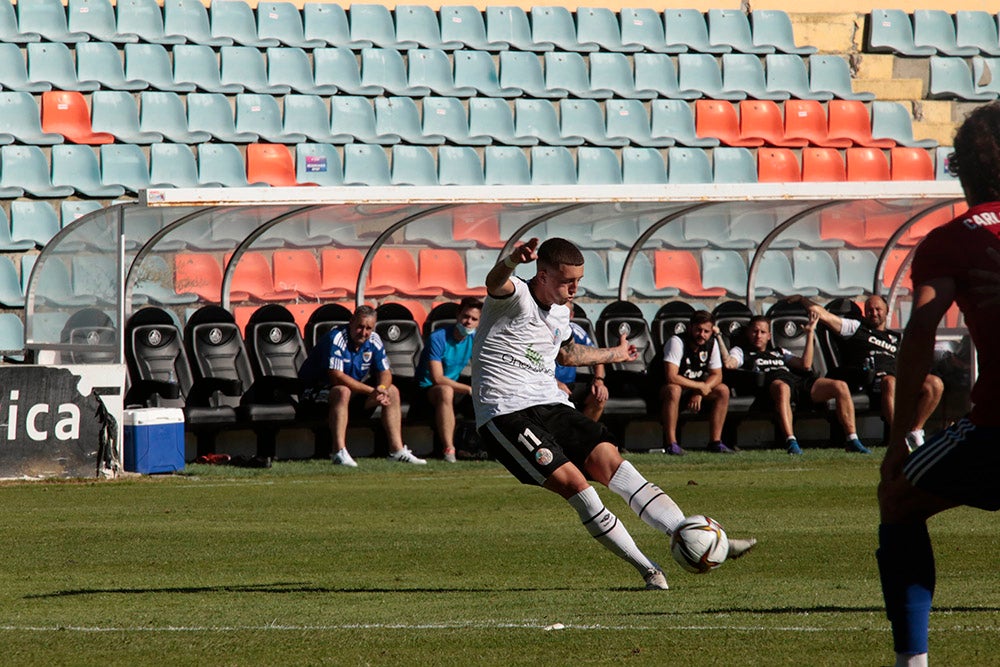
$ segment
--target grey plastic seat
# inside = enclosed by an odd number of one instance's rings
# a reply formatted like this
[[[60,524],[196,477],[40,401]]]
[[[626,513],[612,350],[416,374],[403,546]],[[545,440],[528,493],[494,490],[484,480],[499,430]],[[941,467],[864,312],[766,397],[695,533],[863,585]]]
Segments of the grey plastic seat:
[[[891,53],[897,55],[914,57],[935,55],[937,51],[934,47],[928,46],[918,47],[914,42],[913,26],[909,17],[905,11],[897,9],[873,9],[869,15],[868,24],[868,37],[867,50],[876,53]]]
[[[200,0],[163,0],[163,11],[164,31],[167,36],[179,35],[185,37],[186,42],[216,47],[232,45],[234,41],[230,38],[213,36],[207,8]]]
[[[458,86],[455,82],[451,61],[448,56],[443,50],[427,49],[413,49],[407,53],[409,72],[408,82],[411,87],[420,88],[428,88],[435,94],[448,97],[470,97],[476,94],[476,88]]]
[[[119,141],[136,144],[150,144],[163,142],[163,134],[155,131],[141,131],[139,125],[139,110],[135,99],[132,94],[124,91],[95,91],[91,99],[91,124],[94,132],[107,132],[115,136]]]
[[[359,65],[355,54],[349,49],[344,47],[317,49],[313,51],[314,77],[317,85],[334,85],[343,93],[351,95],[365,95],[374,96],[384,94],[383,86],[368,84],[362,84]]]
[[[639,46],[643,52],[658,53],[681,53],[687,51],[687,47],[683,45],[673,44],[668,41],[665,35],[662,15],[650,8],[622,8],[619,13],[621,41],[626,47]]]
[[[352,41],[370,41],[373,46],[391,49],[406,50],[417,48],[418,44],[414,41],[400,40],[396,37],[394,21],[387,7],[379,4],[352,4],[349,10],[350,33]]]
[[[623,148],[622,153],[622,161],[623,183],[628,184],[666,184],[668,181],[665,161],[660,151],[655,148]]]
[[[680,52],[690,52],[720,54],[732,52],[732,46],[726,43],[710,43],[706,17],[700,10],[683,8],[670,8],[663,11],[664,36],[667,44]]]
[[[257,33],[256,19],[250,6],[240,0],[223,0],[216,2],[212,2],[209,9],[212,36],[217,39],[221,38],[230,39],[233,43],[256,48],[276,47],[280,44],[279,40],[274,38],[260,38]]]
[[[752,247],[757,247],[763,238],[777,227],[780,221],[778,214],[771,211],[757,209],[748,211],[731,218],[729,226],[729,237],[735,241],[748,240],[752,242]],[[800,239],[795,235],[788,233],[782,233],[779,237],[775,238],[768,247],[773,250],[784,250],[798,248],[801,244]]]
[[[11,258],[7,256],[0,256],[0,304],[8,308],[22,308],[25,304],[25,300],[24,293],[21,286],[21,281],[18,275],[16,266]],[[3,340],[2,334],[0,340]],[[7,233],[9,236],[9,228]],[[16,318],[16,314],[12,314]]]
[[[683,230],[684,238],[688,241],[704,241],[712,248],[731,250],[744,250],[754,248],[761,239],[743,238],[739,237],[733,228],[733,220],[727,213],[708,210],[692,212],[683,219]]]
[[[735,51],[740,53],[761,55],[775,52],[775,46],[768,44],[758,44],[754,42],[750,25],[747,15],[738,9],[710,9],[707,14],[707,20],[709,43],[713,45],[728,45]]]
[[[16,3],[17,21],[19,31],[26,33],[36,33],[42,36],[48,42],[73,43],[88,41],[90,36],[85,33],[69,31],[65,10],[60,0],[24,0]]]
[[[371,47],[372,43],[367,40],[355,41],[351,39],[349,23],[345,9],[340,4],[321,2],[303,4],[302,10],[303,24],[303,33],[306,40],[319,40],[330,46],[342,46],[346,48],[358,49]]]
[[[533,6],[530,11],[530,20],[532,39],[534,43],[553,44],[559,51],[592,52],[598,51],[600,47],[597,43],[591,42],[578,38],[577,29],[570,11],[562,6]]]
[[[7,90],[26,92],[42,92],[51,90],[52,85],[47,82],[29,80],[25,61],[17,44],[0,42],[0,86]]]
[[[642,46],[634,43],[626,45],[622,42],[621,30],[616,13],[605,7],[579,7],[576,12],[576,32],[577,40],[581,43],[593,43],[597,45],[600,51],[605,51],[629,53],[642,50]]]
[[[485,145],[492,143],[492,138],[487,135],[470,135],[468,120],[464,106],[459,99],[448,97],[427,97],[423,101],[422,131],[424,135],[444,137],[446,141],[462,146]]]
[[[140,95],[139,132],[159,132],[167,139],[175,143],[193,144],[206,142],[211,139],[211,135],[205,131],[190,131],[187,125],[187,114],[182,99],[174,92],[145,91]]]
[[[0,3],[0,43],[10,43],[15,44],[41,41],[42,37],[38,32],[20,31],[14,6],[10,1]]]
[[[825,101],[833,98],[833,93],[829,91],[815,91],[811,90],[805,61],[800,56],[793,54],[778,53],[765,56],[766,90],[773,93],[787,93],[791,98],[800,99],[807,99]]]
[[[701,255],[701,265],[702,285],[706,288],[720,287],[726,290],[729,295],[737,297],[747,297],[747,268],[744,260],[740,253],[734,250],[702,250]],[[770,296],[773,292],[758,283],[755,296],[760,297]]]
[[[344,147],[344,185],[356,185],[383,186],[392,184],[388,159],[383,148],[366,144],[349,144]]]
[[[871,290],[872,282],[875,275],[878,259],[872,251],[861,249],[851,249],[837,251],[838,281],[838,287],[844,290],[852,290],[854,295],[866,292]]]
[[[634,256],[628,278],[628,293],[647,297],[668,298],[679,295],[679,289],[672,287],[657,287],[652,263],[647,253],[641,252]],[[609,283],[614,289],[616,295],[628,252],[610,249],[607,254]]]
[[[758,56],[749,54],[736,53],[722,55],[722,90],[727,91],[743,91],[748,98],[762,100],[785,100],[790,98],[791,94],[786,91],[769,89],[766,82],[763,64]]]
[[[755,46],[772,46],[776,51],[787,54],[808,55],[815,53],[818,49],[812,45],[800,46],[795,45],[793,29],[789,15],[783,10],[754,10],[749,14],[753,42]]]
[[[705,151],[699,148],[675,146],[667,149],[667,165],[668,183],[673,184],[701,184],[713,182],[712,168],[708,156]]]
[[[109,42],[82,42],[76,46],[76,70],[77,78],[84,81],[96,81],[104,88],[109,88],[113,90],[144,90],[149,87],[149,82],[141,79],[126,79],[121,57],[118,53],[118,47]]]
[[[26,92],[0,92],[0,143],[10,144],[16,141],[32,145],[48,145],[62,143],[65,138],[60,134],[43,132],[40,122],[40,114],[39,107],[32,95]]]
[[[198,170],[194,154],[189,147],[185,145],[166,143],[162,143],[151,146],[149,165],[151,183],[161,187],[166,186],[182,188],[195,188],[203,186],[221,187],[220,183],[201,183],[199,179]]]
[[[874,101],[871,107],[872,129],[872,136],[876,139],[891,139],[901,146],[910,147],[931,148],[937,146],[937,141],[932,139],[916,140],[913,135],[912,119],[908,110],[901,104],[897,102],[881,101]]]
[[[972,59],[973,69],[973,78],[974,90],[976,94],[995,93],[1000,93],[1000,58],[976,57]]]
[[[423,48],[450,51],[462,48],[464,44],[457,40],[444,41],[441,36],[441,29],[437,13],[431,7],[424,5],[396,5],[394,12],[394,23],[396,38],[401,41],[415,43]]]
[[[576,167],[572,155],[565,146],[538,146],[531,148],[531,185],[572,185],[577,183]]]
[[[111,42],[115,43],[138,42],[140,37],[135,33],[119,32],[114,10],[109,0],[68,0],[66,9],[68,30],[72,33],[81,33],[86,34],[101,42]]]
[[[150,187],[148,165],[145,157],[140,147],[132,144],[105,144],[100,147],[101,179],[105,185],[118,185],[124,187],[130,194],[135,194],[140,190]]]
[[[47,202],[16,201],[11,203],[11,236],[14,241],[32,241],[36,247],[43,248],[61,228],[58,214],[52,206]]]
[[[818,289],[808,289],[804,292],[794,286],[793,272],[791,262],[787,254],[779,250],[766,250],[757,268],[755,285],[779,296],[784,297],[800,294],[804,296],[814,296],[818,294]]]
[[[620,53],[594,53],[589,56],[589,69],[590,85],[592,89],[612,91],[614,97],[618,98],[641,99],[653,99],[658,96],[659,91],[653,88],[641,89],[636,86],[632,67],[627,57]]]
[[[210,46],[197,44],[176,45],[173,50],[173,78],[175,86],[180,85],[190,85],[202,91],[209,93],[231,94],[243,92],[245,88],[241,82],[222,83],[218,57]]]
[[[869,101],[875,99],[874,93],[853,91],[850,67],[846,59],[837,55],[813,55],[809,57],[810,88],[813,93],[830,92],[835,98],[848,100]]]
[[[456,41],[471,49],[495,52],[509,49],[509,44],[504,42],[490,41],[487,37],[485,22],[481,11],[474,6],[460,5],[443,5],[439,11],[442,40],[446,42]]]
[[[458,50],[453,53],[454,65],[454,86],[459,87],[472,88],[480,94],[490,97],[518,97],[524,92],[518,88],[500,86],[498,72],[492,56],[488,51]]]
[[[534,136],[542,143],[553,146],[578,146],[585,143],[585,138],[578,136],[566,136],[561,133],[555,107],[547,100],[519,99],[515,101],[514,132],[516,136]]]
[[[954,13],[956,34],[956,44],[960,47],[975,47],[981,55],[992,56],[1000,56],[1000,39],[998,39],[998,27],[995,15],[985,11],[967,11],[959,10]]]
[[[314,182],[321,186],[338,186],[343,185],[343,171],[339,154],[333,146],[323,143],[301,143],[296,146],[296,179],[300,182]]]
[[[534,39],[527,13],[519,6],[497,6],[487,5],[484,12],[487,42],[506,44],[512,48],[524,51],[544,52],[555,50],[555,45],[550,42],[539,42]]]
[[[0,175],[0,188],[18,188],[35,197],[68,197],[75,193],[73,187],[52,185],[49,162],[44,154],[38,146],[17,146],[9,145],[0,148],[2,156],[2,175]]]
[[[437,160],[438,166],[438,181],[440,185],[485,185],[483,166],[475,149],[469,146],[441,146],[438,150]],[[450,240],[450,223],[448,236],[450,245],[454,246],[457,242]]]
[[[499,55],[499,80],[501,88],[522,90],[527,96],[538,98],[560,98],[568,96],[569,92],[566,88],[559,86],[549,88],[537,55],[529,52],[515,51],[505,51]]]
[[[0,250],[7,252],[20,252],[26,250],[33,249],[35,245],[34,241],[27,239],[22,239],[17,241],[13,241],[11,226],[7,213],[0,207]],[[22,253],[21,258],[22,274],[23,278],[22,283],[22,291],[27,282],[36,255]],[[24,271],[25,261],[29,257],[27,271]],[[13,197],[20,196],[19,195],[6,195]]]
[[[473,136],[488,136],[498,143],[516,146],[526,146],[535,145],[540,142],[536,136],[518,134],[515,130],[514,116],[508,102],[503,99],[475,97],[469,100],[469,133]]]
[[[987,88],[980,88],[978,93],[974,84],[973,75],[964,59],[947,57],[931,56],[930,61],[930,73],[928,93],[928,99],[955,99],[963,101],[989,101],[997,98],[997,93]]]
[[[757,183],[757,168],[755,156],[746,147],[717,147],[712,151],[713,173],[713,181],[717,183]]]
[[[653,138],[651,134],[649,117],[645,110],[643,103],[638,100],[620,100],[616,99],[606,101],[606,120],[605,127],[607,137],[623,137],[628,144],[647,147],[669,147],[675,143],[673,139],[668,137]]]
[[[957,42],[956,25],[952,13],[942,10],[918,9],[913,11],[913,43],[918,48],[929,47],[934,49],[938,54],[955,57],[965,57],[978,55],[979,49],[974,46],[959,46]]]
[[[579,287],[584,295],[600,298],[608,298],[616,296],[618,292],[617,285],[610,285],[608,273],[604,258],[600,253],[590,249],[582,249],[585,269],[583,276],[579,282]]]
[[[957,181],[957,176],[952,175],[948,168],[948,162],[950,155],[954,152],[954,148],[950,146],[944,147],[940,146],[935,149],[935,180],[944,180]]]
[[[199,183],[220,183],[225,187],[245,187],[256,184],[248,184],[244,159],[239,149],[235,145],[227,143],[206,143],[198,145],[198,155]]]
[[[317,48],[326,46],[326,39],[306,39],[304,35],[303,21],[299,8],[291,2],[262,2],[257,5],[256,13],[257,25],[257,37],[266,40],[275,39],[286,46],[307,49]]]
[[[646,53],[637,53],[633,55],[635,75],[634,74],[635,87],[639,90],[654,90],[658,96],[673,99],[696,99],[702,97],[703,93],[699,90],[687,89],[682,91],[679,87],[676,69],[670,56],[664,54]]]
[[[247,94],[240,94],[236,96],[235,109],[235,129],[237,133],[254,134],[270,143],[291,144],[304,143],[307,139],[306,134],[295,132],[287,132],[283,127],[281,110],[275,98],[269,95]]]
[[[629,141],[628,137],[619,136],[608,136],[603,113],[599,104],[594,100],[565,99],[559,102],[560,129],[562,137],[583,137],[586,144],[596,146],[612,146],[619,147],[627,145]]]
[[[713,56],[707,54],[693,53],[685,53],[677,56],[678,66],[678,87],[683,90],[697,90],[704,96],[712,99],[727,100],[739,100],[746,99],[747,93],[742,90],[728,90],[724,88],[722,77],[718,64]]]
[[[267,48],[267,84],[272,87],[278,87],[287,86],[299,93],[315,95],[334,95],[337,91],[337,86],[330,84],[320,86],[316,84],[311,63],[305,51],[297,47]]]
[[[220,48],[221,59],[220,74],[220,81],[222,85],[243,85],[245,89],[253,92],[274,95],[282,95],[290,92],[291,88],[288,84],[273,84],[268,81],[263,53],[257,48],[246,46],[229,46]],[[227,0],[224,4],[238,4],[239,0]]]
[[[432,186],[438,184],[437,177],[437,167],[434,157],[425,146],[417,146],[397,145],[392,147],[391,181],[393,185]]]
[[[376,86],[385,90],[387,94],[415,97],[423,97],[430,94],[430,89],[425,86],[411,86],[408,81],[405,66],[400,52],[394,49],[382,48],[372,48],[362,50],[361,59],[361,85],[366,86]]]
[[[693,147],[711,147],[718,146],[720,142],[718,138],[712,137],[698,137],[696,133],[694,113],[688,103],[681,100],[654,100],[651,104],[651,135],[654,139],[666,137],[674,140],[677,144]]]
[[[100,89],[100,82],[92,80],[80,80],[77,75],[72,55],[65,43],[27,43],[27,65],[28,79],[32,81],[50,83],[54,89],[69,91],[93,91]]]
[[[249,143],[258,141],[259,136],[254,133],[236,131],[232,107],[226,97],[217,93],[192,93],[187,96],[188,128],[192,131],[202,131],[207,132],[217,140],[228,143]]]
[[[195,84],[190,82],[175,83],[170,56],[162,44],[126,44],[124,48],[125,60],[124,76],[126,80],[136,80],[146,82],[149,87],[162,91],[179,92],[193,92],[196,88]],[[217,76],[218,69],[213,57],[213,64]],[[179,44],[176,49],[182,48]]]
[[[60,205],[60,224],[63,229],[85,215],[104,208],[104,203],[97,201],[71,200],[64,200]]]
[[[90,146],[70,145],[58,145],[51,148],[51,178],[53,186],[71,186],[79,196],[108,198],[121,197],[124,193],[124,188],[117,185],[104,185],[101,180],[101,172],[96,154]]]
[[[184,42],[184,37],[180,35],[167,35],[164,28],[163,13],[159,5],[153,0],[122,0],[116,3],[116,30],[123,34],[135,34],[144,42],[156,44],[178,44]]]
[[[339,144],[350,143],[354,139],[349,133],[338,133],[334,134],[331,130],[331,122],[330,113],[322,99],[315,95],[286,95],[283,100],[283,125],[285,133],[302,133],[310,140],[324,144]]]
[[[380,97],[375,99],[376,133],[383,135],[393,135],[401,137],[403,141],[410,144],[431,145],[439,145],[445,142],[445,136],[423,133],[420,112],[412,98],[399,96],[397,97]]]
[[[792,254],[794,281],[795,290],[815,288],[822,294],[833,297],[845,296],[849,297],[858,296],[856,287],[841,288],[836,266],[830,254],[822,250],[793,250]]]
[[[348,134],[363,143],[370,144],[390,145],[401,142],[399,135],[391,134],[379,134],[376,129],[376,118],[372,102],[363,97],[338,95],[331,98],[331,131],[338,134]]]
[[[527,157],[521,148],[512,146],[489,146],[484,149],[484,176],[486,185],[531,185],[531,173]]]
[[[622,168],[614,151],[609,148],[589,146],[581,146],[577,152],[577,184],[623,184]]]

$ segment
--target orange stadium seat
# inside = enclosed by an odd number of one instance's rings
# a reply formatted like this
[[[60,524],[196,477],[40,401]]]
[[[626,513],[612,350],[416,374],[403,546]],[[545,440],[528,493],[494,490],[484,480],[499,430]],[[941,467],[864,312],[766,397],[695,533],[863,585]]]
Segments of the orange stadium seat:
[[[277,187],[316,185],[315,183],[301,183],[297,181],[295,162],[287,146],[277,144],[256,143],[247,145],[247,178],[250,183],[265,183]]]
[[[887,289],[889,289],[896,275],[899,271],[903,263],[910,252],[910,248],[897,248],[890,250],[885,259],[882,280],[882,285]],[[908,290],[912,289],[912,285],[909,268],[907,267],[906,273],[900,283],[900,286]]]
[[[70,142],[81,144],[109,144],[114,142],[114,135],[103,132],[93,132],[91,124],[90,112],[86,101],[82,93],[74,91],[50,91],[42,93],[41,124],[43,132],[61,134]]]
[[[175,256],[175,290],[178,294],[192,293],[197,295],[203,300],[218,304],[221,300],[222,269],[216,257],[210,254],[180,253]],[[249,295],[245,293],[230,292],[231,301],[242,301],[247,299]]]
[[[694,255],[684,250],[657,250],[654,255],[654,265],[655,285],[657,289],[672,287],[679,289],[683,294],[693,297],[720,297],[726,295],[726,290],[722,288],[705,288],[702,283],[700,268]]]
[[[862,102],[855,100],[830,100],[828,104],[828,136],[832,139],[849,139],[854,145],[873,148],[890,148],[896,145],[896,141],[889,139],[873,139],[871,129],[871,120],[868,109]]]
[[[447,294],[459,297],[466,296],[476,296],[483,297],[487,294],[484,286],[467,286],[466,281],[466,268],[462,255],[455,250],[445,249],[424,248],[419,251],[419,274],[418,287],[422,289],[439,288]]]
[[[453,216],[452,230],[454,241],[475,241],[479,246],[489,248],[502,248],[506,240],[501,238],[499,234],[499,219],[496,214],[476,215],[470,215],[459,212]]]
[[[764,145],[764,140],[759,138],[745,138],[740,135],[740,127],[735,107],[729,101],[719,100],[696,100],[695,105],[695,115],[696,133],[698,137],[712,137],[717,138],[724,144],[730,146],[756,147]]]
[[[341,298],[347,295],[347,289],[323,289],[322,284],[322,275],[314,252],[310,250],[276,250],[272,257],[274,281],[275,287],[280,290],[290,290],[303,297],[318,299],[330,299]]]
[[[802,149],[802,182],[839,182],[847,180],[845,163],[838,150],[834,148],[808,147]]]
[[[866,147],[856,147],[846,149],[846,163],[847,177],[849,181],[886,181],[891,180],[889,164],[884,152],[880,148]]]
[[[946,206],[923,217],[912,225],[908,230],[901,241],[910,245],[914,245],[918,243],[932,230],[948,222],[959,215],[959,206]],[[963,208],[967,207],[963,203]]]
[[[790,137],[786,135],[781,110],[775,102],[770,100],[746,100],[739,103],[740,116],[740,135],[742,139],[758,138],[763,139],[766,145],[781,147],[803,147],[809,144],[808,139],[799,137]]]
[[[387,248],[383,247],[377,251],[371,264],[369,273],[371,287],[366,287],[366,294],[376,295],[376,290],[384,294],[404,294],[410,296],[438,296],[443,293],[443,289],[439,287],[421,287],[419,279],[416,261],[409,250]]]
[[[275,301],[292,300],[296,298],[297,294],[294,290],[275,290],[271,265],[269,259],[259,252],[247,252],[241,256],[232,277],[231,287],[234,292],[246,292],[250,297],[264,301]],[[225,260],[228,264],[231,255],[227,254]],[[232,297],[230,301],[236,301]]]
[[[786,138],[804,139],[812,146],[834,148],[849,148],[853,143],[852,139],[846,138],[834,139],[829,137],[827,114],[823,106],[816,100],[804,100],[792,99],[784,102],[784,132]]]
[[[323,250],[321,256],[321,270],[322,282],[321,286],[323,290],[345,290],[349,296],[356,293],[357,283],[364,257],[360,250],[353,248],[333,248]]]
[[[890,167],[891,179],[895,181],[935,180],[935,174],[934,165],[929,152],[925,149],[917,147],[900,147],[890,149]]]
[[[802,180],[800,167],[794,152],[787,148],[759,148],[757,153],[758,163],[758,182],[797,182]]]

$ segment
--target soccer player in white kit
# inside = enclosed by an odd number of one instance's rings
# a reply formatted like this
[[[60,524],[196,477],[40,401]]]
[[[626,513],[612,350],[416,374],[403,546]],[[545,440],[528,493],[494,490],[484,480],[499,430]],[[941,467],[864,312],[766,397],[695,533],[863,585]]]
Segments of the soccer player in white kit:
[[[642,476],[630,462],[624,460],[606,427],[585,417],[574,408],[554,378],[555,364],[582,366],[635,360],[637,352],[623,334],[616,348],[593,348],[575,344],[571,333],[569,300],[574,297],[584,270],[584,258],[577,247],[565,239],[553,238],[540,245],[535,237],[498,262],[486,277],[487,296],[472,354],[472,385],[477,427],[492,454],[522,483],[541,486],[563,497],[572,506],[591,535],[613,553],[632,565],[642,575],[647,589],[668,589],[667,581],[660,567],[641,552],[625,527],[603,503],[589,480],[597,481],[621,496],[644,522],[669,536],[685,516],[668,494]],[[730,539],[729,558],[738,558],[754,546],[757,540]],[[517,265],[537,261],[536,274],[528,283],[512,275]]]

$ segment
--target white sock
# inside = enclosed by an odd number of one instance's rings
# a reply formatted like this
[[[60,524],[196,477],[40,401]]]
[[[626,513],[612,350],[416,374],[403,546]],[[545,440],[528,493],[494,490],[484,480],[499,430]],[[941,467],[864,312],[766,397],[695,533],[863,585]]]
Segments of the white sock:
[[[916,654],[897,653],[896,658],[895,667],[928,667],[928,653]]]
[[[684,514],[672,499],[656,485],[648,481],[634,467],[630,462],[624,461],[609,481],[608,488],[622,497],[643,521],[655,529],[668,535],[672,534],[673,530],[684,518]]]
[[[859,439],[857,435],[857,433],[850,433],[852,434],[848,434],[847,439],[848,442]]]
[[[796,436],[793,434],[794,435],[789,435],[786,439],[786,443],[793,440],[797,440]]]
[[[909,435],[908,440],[912,450],[923,445],[925,441],[925,434],[924,429],[916,429],[907,434]]]
[[[625,527],[614,514],[607,510],[593,486],[586,489],[568,499],[569,504],[576,510],[588,532],[607,549],[633,566],[641,575],[655,566],[639,549]]]

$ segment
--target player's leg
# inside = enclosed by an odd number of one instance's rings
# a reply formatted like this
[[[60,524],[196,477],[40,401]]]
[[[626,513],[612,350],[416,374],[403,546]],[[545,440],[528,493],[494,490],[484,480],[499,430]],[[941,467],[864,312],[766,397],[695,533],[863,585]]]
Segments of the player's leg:
[[[735,453],[735,450],[728,447],[722,442],[722,433],[729,405],[730,391],[727,385],[721,383],[716,386],[705,400],[710,401],[709,421],[710,441],[708,450],[717,453]]]
[[[456,423],[454,407],[455,393],[451,387],[440,385],[433,385],[427,391],[428,399],[434,411],[435,428],[442,444],[443,454],[446,460],[454,460],[455,454],[454,436]]]
[[[891,375],[885,375],[874,381],[879,385],[881,396],[881,416],[890,431],[894,420],[895,384],[895,376]]]
[[[328,422],[333,442],[332,459],[334,463],[351,467],[357,466],[347,449],[346,438],[350,404],[352,393],[347,387],[337,385],[330,388],[328,402]]]
[[[679,406],[684,394],[683,390],[679,385],[667,383],[661,390],[661,422],[663,429],[663,442],[665,451],[670,454],[681,455],[685,453],[678,443],[677,434],[677,429],[679,417]]]
[[[767,388],[773,404],[779,427],[784,438],[786,450],[790,454],[797,455],[802,453],[793,429],[793,414],[791,406],[791,386],[785,380],[773,380]]]
[[[925,379],[918,397],[915,421],[907,437],[907,443],[911,449],[915,449],[924,443],[924,426],[933,413],[940,401],[944,390],[944,385],[942,379],[936,375],[928,374]]]
[[[402,413],[400,394],[397,385],[390,385],[387,390],[389,401],[387,405],[382,405],[381,416],[381,422],[388,441],[389,454],[388,458],[395,461],[413,464],[426,464],[425,460],[417,457],[403,444],[402,435],[401,417]]]
[[[847,436],[845,450],[854,453],[869,454],[870,452],[859,440],[856,430],[855,414],[854,405],[849,386],[843,381],[826,378],[820,378],[813,382],[810,392],[810,399],[815,403],[823,403],[831,399],[835,400],[835,407],[837,418]]]
[[[599,421],[603,413],[605,406],[605,402],[598,399],[596,395],[588,389],[582,411],[583,414],[593,421]]]

